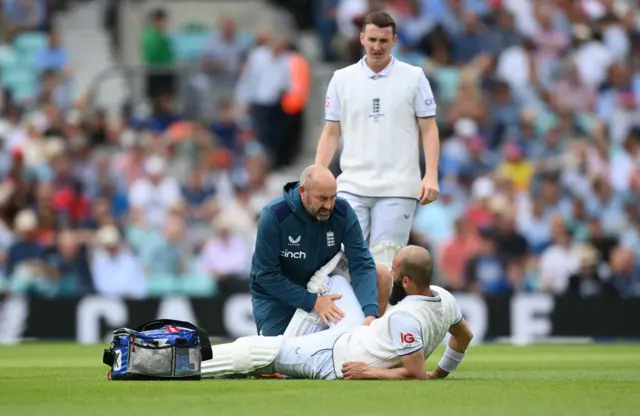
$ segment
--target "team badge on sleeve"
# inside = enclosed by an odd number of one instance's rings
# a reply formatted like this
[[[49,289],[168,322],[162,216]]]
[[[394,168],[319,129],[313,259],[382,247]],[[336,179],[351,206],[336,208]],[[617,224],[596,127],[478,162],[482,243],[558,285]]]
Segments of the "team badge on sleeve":
[[[410,333],[401,333],[400,336],[400,341],[402,346],[405,347],[411,347],[415,345],[416,344],[416,340],[414,335]]]

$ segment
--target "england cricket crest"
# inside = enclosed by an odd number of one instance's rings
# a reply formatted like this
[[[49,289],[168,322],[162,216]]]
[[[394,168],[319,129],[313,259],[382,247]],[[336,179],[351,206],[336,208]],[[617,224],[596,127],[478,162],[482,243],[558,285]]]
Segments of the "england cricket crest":
[[[332,231],[330,231],[326,233],[327,243],[327,247],[332,247],[335,245],[335,241],[334,232]]]
[[[384,116],[385,115],[380,113],[380,98],[373,98],[372,103],[372,112],[369,116],[369,117],[374,119],[374,123],[375,121],[377,123],[379,118]]]

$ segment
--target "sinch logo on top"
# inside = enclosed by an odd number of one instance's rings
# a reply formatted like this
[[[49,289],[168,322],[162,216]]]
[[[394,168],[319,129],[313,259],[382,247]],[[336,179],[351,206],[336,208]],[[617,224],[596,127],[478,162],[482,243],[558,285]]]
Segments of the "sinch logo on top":
[[[281,256],[286,258],[301,259],[306,259],[306,253],[302,251],[295,252],[284,249],[286,250],[280,252]]]

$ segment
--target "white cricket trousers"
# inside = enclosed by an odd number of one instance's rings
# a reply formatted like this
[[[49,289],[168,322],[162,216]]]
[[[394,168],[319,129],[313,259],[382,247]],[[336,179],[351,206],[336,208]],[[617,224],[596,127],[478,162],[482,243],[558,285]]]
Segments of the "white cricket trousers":
[[[409,239],[417,203],[416,199],[404,198],[389,198],[367,197],[360,196],[345,192],[338,192],[338,196],[343,197],[351,206],[357,215],[365,240],[371,248],[379,243],[385,241],[392,242],[400,246],[406,246]]]
[[[334,302],[345,314],[344,318],[336,324],[332,324],[329,329],[309,335],[286,339],[275,361],[275,368],[276,372],[296,378],[333,380],[337,377],[333,367],[333,346],[339,336],[353,328],[363,324],[365,317],[351,285],[343,276],[335,275],[329,279],[330,294],[341,294],[342,298]]]

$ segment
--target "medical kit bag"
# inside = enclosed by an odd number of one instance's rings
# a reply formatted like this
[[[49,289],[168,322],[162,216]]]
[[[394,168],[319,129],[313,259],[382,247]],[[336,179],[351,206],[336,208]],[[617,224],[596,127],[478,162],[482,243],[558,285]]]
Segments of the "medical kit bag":
[[[107,377],[111,380],[201,380],[201,363],[212,358],[211,344],[206,331],[188,322],[166,319],[159,319],[143,323],[134,329],[124,328],[117,329],[113,332],[114,336],[109,348],[104,350],[103,363],[110,367]]]

